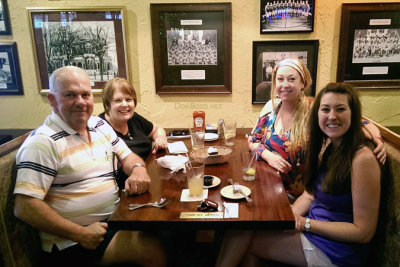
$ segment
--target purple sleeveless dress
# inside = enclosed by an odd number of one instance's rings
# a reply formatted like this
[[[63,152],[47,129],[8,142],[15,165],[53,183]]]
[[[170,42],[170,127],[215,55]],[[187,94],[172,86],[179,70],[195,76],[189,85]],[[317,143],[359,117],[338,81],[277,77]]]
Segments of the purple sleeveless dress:
[[[318,220],[324,221],[353,222],[353,214],[352,197],[351,193],[348,193],[340,195],[332,195],[322,192],[321,185],[327,171],[320,171],[314,194],[314,200],[309,211],[308,218]],[[363,266],[368,255],[369,244],[345,242],[336,241],[316,234],[304,232],[304,234],[311,242],[325,253],[330,259],[333,264],[340,266]]]

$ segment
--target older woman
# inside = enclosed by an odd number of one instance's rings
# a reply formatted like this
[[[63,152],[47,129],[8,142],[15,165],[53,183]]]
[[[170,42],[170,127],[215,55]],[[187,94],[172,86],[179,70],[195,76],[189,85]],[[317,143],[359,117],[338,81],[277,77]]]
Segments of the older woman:
[[[107,121],[113,128],[119,137],[125,141],[131,150],[145,160],[150,153],[156,153],[158,149],[163,149],[167,148],[167,140],[165,130],[136,113],[134,111],[137,104],[137,100],[136,93],[133,87],[126,79],[120,78],[115,78],[107,82],[103,90],[103,104],[105,112],[98,115]],[[154,146],[152,149],[152,143],[154,140]]]

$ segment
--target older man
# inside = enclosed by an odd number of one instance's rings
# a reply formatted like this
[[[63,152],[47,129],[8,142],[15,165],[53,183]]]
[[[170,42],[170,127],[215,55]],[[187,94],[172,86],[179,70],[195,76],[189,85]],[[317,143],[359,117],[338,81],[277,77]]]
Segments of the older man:
[[[52,111],[43,124],[34,131],[23,144],[17,154],[17,162],[18,174],[14,194],[16,194],[15,215],[40,230],[45,264],[86,265],[114,262],[134,262],[145,265],[163,265],[165,257],[159,244],[151,237],[143,233],[123,231],[116,233],[107,229],[106,221],[119,201],[118,190],[114,178],[113,168],[115,155],[120,158],[125,173],[129,176],[125,188],[128,193],[139,194],[146,192],[149,188],[150,180],[142,160],[128,148],[124,142],[120,140],[110,126],[100,118],[91,116],[93,111],[93,97],[89,78],[85,71],[76,67],[68,66],[57,70],[50,76],[50,91],[48,98]],[[153,254],[144,253],[152,249]]]

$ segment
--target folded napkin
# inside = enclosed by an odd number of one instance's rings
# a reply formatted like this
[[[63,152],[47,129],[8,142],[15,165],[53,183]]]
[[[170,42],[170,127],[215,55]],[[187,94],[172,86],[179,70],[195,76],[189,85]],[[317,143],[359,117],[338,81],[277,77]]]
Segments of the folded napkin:
[[[168,143],[168,147],[169,153],[174,154],[183,153],[187,153],[188,151],[187,147],[186,146],[183,141],[179,141],[172,143]]]
[[[187,157],[180,155],[176,156],[172,155],[166,155],[168,156],[161,157],[157,159],[157,163],[161,166],[165,168],[168,168],[172,170],[172,172],[176,172],[182,169],[185,169],[185,164],[187,161],[188,160]]]

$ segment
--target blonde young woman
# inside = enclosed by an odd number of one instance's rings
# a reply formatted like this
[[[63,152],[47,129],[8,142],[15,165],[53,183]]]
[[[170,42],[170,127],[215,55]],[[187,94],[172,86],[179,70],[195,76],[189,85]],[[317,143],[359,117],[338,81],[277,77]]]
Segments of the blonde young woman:
[[[309,71],[305,65],[300,59],[294,58],[289,58],[281,61],[277,64],[272,73],[271,98],[272,110],[268,110],[268,105],[264,108],[258,121],[249,139],[249,149],[257,153],[257,158],[264,160],[281,174],[282,180],[289,198],[293,202],[303,191],[304,147],[308,138],[307,126],[311,104],[303,92],[310,89],[312,83],[312,79]],[[380,134],[379,130],[373,125],[365,121],[363,130],[367,138],[373,139],[377,146],[374,152],[382,164],[386,161],[386,154]]]

